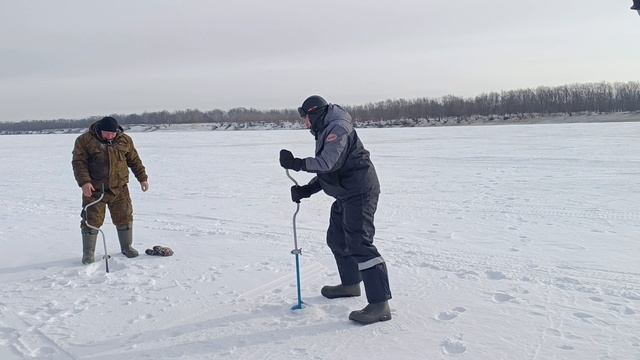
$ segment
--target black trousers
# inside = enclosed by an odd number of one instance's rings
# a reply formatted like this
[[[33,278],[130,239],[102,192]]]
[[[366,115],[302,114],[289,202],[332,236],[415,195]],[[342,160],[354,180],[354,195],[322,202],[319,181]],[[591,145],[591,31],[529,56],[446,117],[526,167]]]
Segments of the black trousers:
[[[384,260],[372,242],[375,234],[374,215],[377,208],[378,193],[366,193],[345,199],[339,199],[334,202],[331,208],[330,224],[327,233],[327,243],[335,258],[342,285],[354,285],[363,280],[367,297],[369,303],[375,303],[391,299],[391,295],[387,271]]]

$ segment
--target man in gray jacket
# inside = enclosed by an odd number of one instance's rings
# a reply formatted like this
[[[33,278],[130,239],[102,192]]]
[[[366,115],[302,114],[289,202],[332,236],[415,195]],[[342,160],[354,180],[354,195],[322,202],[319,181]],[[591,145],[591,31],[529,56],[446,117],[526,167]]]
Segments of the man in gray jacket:
[[[341,285],[331,286],[324,286],[321,290],[322,295],[330,299],[342,297],[360,296],[360,281],[364,283],[368,304],[364,309],[350,312],[349,319],[364,324],[369,324],[392,319],[388,303],[391,295],[385,262],[373,244],[375,229],[373,222],[380,190],[377,175],[369,156],[352,125],[351,116],[338,105],[328,104],[322,97],[315,95],[306,99],[298,110],[306,125],[316,139],[315,156],[302,159],[294,157],[290,151],[284,149],[280,151],[280,163],[282,167],[296,171],[304,171],[317,174],[307,185],[291,187],[292,201],[297,202],[321,190],[336,199],[331,208],[330,222],[327,234],[327,243],[335,258],[341,281]]]

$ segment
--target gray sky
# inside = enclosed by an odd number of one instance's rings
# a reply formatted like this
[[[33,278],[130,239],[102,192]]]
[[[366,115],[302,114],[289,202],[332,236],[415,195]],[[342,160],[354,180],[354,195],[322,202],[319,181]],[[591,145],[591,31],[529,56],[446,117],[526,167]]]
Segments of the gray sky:
[[[580,82],[613,81],[636,81],[640,79],[640,16],[629,9],[632,0],[541,0],[530,2],[507,0],[373,0],[367,1],[345,0],[306,1],[302,0],[113,0],[109,1],[67,0],[0,0],[0,122],[33,119],[75,118],[96,115],[195,108],[200,110],[225,109],[242,106],[263,109],[296,108],[307,95],[320,94],[333,103],[352,105],[395,98],[438,97],[449,94],[473,96],[483,92]]]

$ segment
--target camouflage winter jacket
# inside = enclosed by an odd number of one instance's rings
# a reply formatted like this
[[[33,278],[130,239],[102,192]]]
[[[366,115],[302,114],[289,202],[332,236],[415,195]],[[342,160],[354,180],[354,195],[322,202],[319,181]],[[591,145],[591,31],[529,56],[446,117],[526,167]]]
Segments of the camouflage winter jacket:
[[[139,182],[147,181],[145,169],[130,137],[124,133],[122,128],[120,128],[115,139],[110,142],[105,141],[97,134],[95,122],[87,131],[76,139],[73,151],[72,165],[75,179],[79,186],[91,182],[94,188],[99,191],[104,183],[105,189],[115,189],[123,186],[129,182],[129,167]]]

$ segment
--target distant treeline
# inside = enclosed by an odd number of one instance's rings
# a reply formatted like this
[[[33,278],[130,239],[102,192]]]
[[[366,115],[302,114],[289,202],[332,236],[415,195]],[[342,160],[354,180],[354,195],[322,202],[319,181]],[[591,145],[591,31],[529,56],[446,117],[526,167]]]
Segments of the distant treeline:
[[[535,89],[524,89],[498,92],[485,93],[472,98],[466,98],[450,95],[435,99],[423,98],[411,100],[398,99],[363,105],[350,107],[351,114],[358,120],[422,119],[420,118],[435,119],[453,117],[489,116],[491,115],[544,114],[589,112],[604,113],[640,110],[640,82],[612,83],[602,82],[598,83],[575,84],[552,87],[539,87]]]
[[[475,116],[507,116],[521,114],[537,114],[541,115],[561,113],[569,114],[584,112],[609,113],[640,110],[640,82],[610,83],[606,82],[564,85],[555,87],[543,87],[497,92],[484,93],[472,98],[467,98],[449,95],[440,98],[396,99],[356,106],[345,106],[357,122],[381,122],[395,120],[414,119],[437,120],[429,123],[437,124],[439,119],[455,117],[464,119]],[[297,111],[292,109],[262,111],[257,109],[235,108],[228,111],[216,110],[207,111],[189,110],[171,112],[165,111],[126,115],[112,114],[124,125],[141,125],[207,123],[270,123],[293,122],[299,121]],[[10,123],[0,123],[0,131],[5,133],[76,128],[85,128],[101,117],[92,117],[78,120],[61,119],[50,120],[25,121]]]

